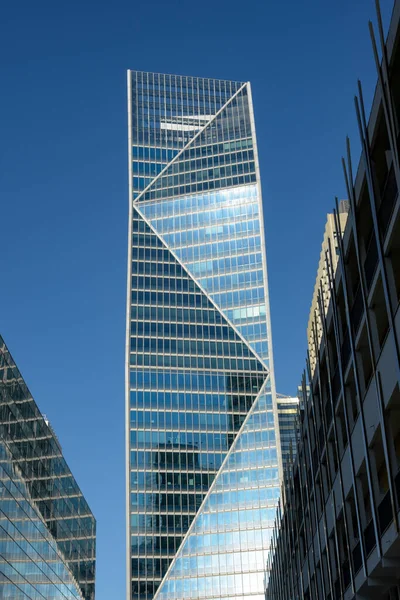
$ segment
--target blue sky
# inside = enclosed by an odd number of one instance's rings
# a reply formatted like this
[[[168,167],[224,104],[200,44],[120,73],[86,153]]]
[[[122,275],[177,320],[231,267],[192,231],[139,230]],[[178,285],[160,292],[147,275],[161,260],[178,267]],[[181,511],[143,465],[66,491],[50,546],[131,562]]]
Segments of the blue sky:
[[[0,30],[1,74],[0,125],[1,268],[0,329],[42,411],[48,415],[59,437],[67,459],[98,520],[97,600],[121,600],[125,593],[124,486],[124,337],[128,198],[127,193],[126,68],[252,81],[264,198],[275,366],[278,391],[294,394],[304,366],[306,343],[305,333],[326,213],[332,209],[335,195],[345,197],[340,161],[347,133],[352,139],[357,163],[359,148],[353,104],[357,76],[363,80],[368,107],[376,80],[367,23],[374,14],[374,0],[298,1],[275,2],[271,0],[180,2],[76,1],[65,2],[20,0],[3,4]],[[392,0],[381,0],[386,22],[392,7]]]

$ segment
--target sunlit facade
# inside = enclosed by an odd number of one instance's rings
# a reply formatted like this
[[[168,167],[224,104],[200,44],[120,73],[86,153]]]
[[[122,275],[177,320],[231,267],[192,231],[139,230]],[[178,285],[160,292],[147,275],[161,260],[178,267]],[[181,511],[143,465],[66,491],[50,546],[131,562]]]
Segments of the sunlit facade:
[[[279,490],[281,469],[279,433],[272,364],[270,324],[261,194],[250,86],[245,83],[128,71],[128,93],[130,196],[126,368],[127,509],[128,529],[127,562],[128,598],[169,600],[206,598],[263,600],[264,595],[264,571]]]
[[[369,30],[378,78],[369,118],[365,110],[361,81],[355,101],[362,151],[358,166],[352,163],[350,149],[343,163],[348,202],[337,204],[333,215],[328,215],[309,319],[307,367],[302,379],[302,406],[296,459],[285,482],[268,564],[267,600],[399,600],[400,503],[400,194],[399,140],[400,136],[400,0],[396,0],[385,42],[379,4],[376,3],[379,34],[370,21]]]
[[[14,600],[94,600],[95,556],[95,520],[83,496],[64,459],[59,442],[47,420],[40,412],[28,389],[3,340],[0,335],[0,598]]]

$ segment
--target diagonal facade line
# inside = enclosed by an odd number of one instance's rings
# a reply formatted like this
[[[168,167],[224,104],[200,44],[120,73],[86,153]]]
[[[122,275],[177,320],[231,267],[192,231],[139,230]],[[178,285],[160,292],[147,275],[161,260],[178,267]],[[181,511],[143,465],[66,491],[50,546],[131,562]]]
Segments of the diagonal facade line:
[[[183,548],[186,541],[192,532],[196,524],[197,519],[201,514],[204,507],[215,487],[217,485],[218,479],[223,472],[225,466],[229,460],[229,459],[235,450],[239,439],[255,410],[255,408],[258,404],[259,399],[265,392],[265,387],[269,380],[269,374],[267,374],[264,382],[246,417],[233,442],[213,481],[202,502],[190,526],[183,539],[160,584],[154,596],[153,600],[156,600],[163,586],[174,566],[179,556],[179,553]]]
[[[269,370],[264,361],[256,352],[246,339],[232,322],[228,318],[218,305],[217,305],[213,299],[192,274],[176,254],[169,246],[157,231],[149,220],[143,215],[138,206],[134,206],[135,210],[146,223],[159,240],[163,243],[165,247],[193,281],[199,289],[206,297],[222,317],[229,326],[237,335],[246,347],[250,350],[252,354],[264,368],[268,374]]]
[[[146,193],[151,189],[153,185],[157,182],[174,163],[178,161],[182,153],[184,153],[191,145],[215,120],[223,111],[247,85],[245,82],[215,114],[190,140],[178,153],[164,168],[133,201],[133,204],[137,204],[138,200]]]

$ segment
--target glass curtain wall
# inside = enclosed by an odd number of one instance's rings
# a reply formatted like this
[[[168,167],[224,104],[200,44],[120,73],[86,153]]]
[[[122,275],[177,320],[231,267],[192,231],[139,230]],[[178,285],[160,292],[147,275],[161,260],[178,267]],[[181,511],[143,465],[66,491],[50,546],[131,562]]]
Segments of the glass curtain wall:
[[[95,600],[95,549],[96,523],[87,503],[64,459],[60,444],[51,427],[40,412],[0,335],[0,598],[20,600],[45,598],[51,600]]]
[[[128,545],[129,592],[133,598],[150,599],[156,595],[168,597],[262,597],[263,577],[274,509],[279,491],[279,439],[271,358],[269,313],[260,188],[249,84],[128,71],[128,101],[131,178],[127,347],[127,435],[129,540]]]

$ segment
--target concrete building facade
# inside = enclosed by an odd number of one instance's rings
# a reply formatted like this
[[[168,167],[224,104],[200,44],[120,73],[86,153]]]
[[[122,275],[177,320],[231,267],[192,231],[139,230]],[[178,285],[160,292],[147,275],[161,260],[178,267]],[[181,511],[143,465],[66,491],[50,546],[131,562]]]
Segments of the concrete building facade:
[[[378,74],[378,80],[369,121],[366,119],[361,86],[355,102],[363,153],[354,179],[349,146],[344,168],[350,208],[344,229],[337,209],[333,218],[338,245],[338,261],[332,242],[324,250],[325,282],[318,278],[308,330],[310,359],[303,382],[304,391],[308,380],[311,389],[306,393],[295,464],[285,482],[267,569],[268,579],[266,598],[270,600],[380,598],[386,600],[399,598],[400,556],[399,514],[400,502],[400,366],[399,348],[400,328],[400,206],[398,191],[400,184],[399,146],[400,125],[400,2],[396,0],[386,42],[378,7],[378,27],[381,50],[378,56],[376,39],[371,29]]]

